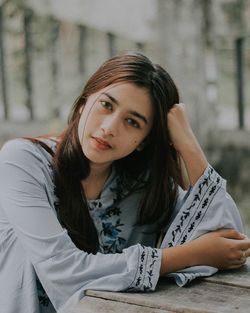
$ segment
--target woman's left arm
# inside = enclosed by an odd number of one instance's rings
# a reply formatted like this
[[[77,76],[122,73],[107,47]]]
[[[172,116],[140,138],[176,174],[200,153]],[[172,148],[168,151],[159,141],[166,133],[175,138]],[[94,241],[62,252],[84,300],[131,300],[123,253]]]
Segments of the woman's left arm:
[[[180,103],[181,104],[175,104],[173,108],[169,111],[168,116],[168,127],[170,134],[171,140],[174,147],[183,159],[191,186],[193,186],[204,172],[208,165],[208,163],[204,154],[193,132],[189,122],[186,110],[184,104]]]
[[[241,232],[243,231],[243,227],[238,209],[235,203],[226,190],[226,181],[209,165],[203,152],[191,128],[184,104],[175,104],[173,108],[169,111],[168,118],[168,123],[169,131],[172,143],[177,151],[183,159],[188,175],[191,187],[186,193],[179,187],[177,202],[171,222],[168,226],[170,230],[173,225],[173,219],[178,215],[184,214],[185,218],[185,222],[189,221],[191,223],[189,227],[196,230],[195,224],[203,225],[206,227],[197,227],[201,229],[196,235],[200,235],[210,231],[214,231],[221,228],[234,228]],[[195,238],[190,236],[193,231],[190,230],[187,235],[191,240]],[[181,224],[185,223],[182,215]],[[206,221],[204,216],[209,217]],[[202,218],[203,223],[199,222]]]
[[[198,247],[202,241],[211,238],[218,240],[217,249],[220,240],[224,242],[232,243],[235,247],[243,244],[246,237],[239,234],[244,231],[240,215],[236,205],[226,190],[226,181],[209,165],[203,152],[190,127],[184,105],[182,104],[176,104],[170,111],[168,116],[169,130],[173,145],[184,161],[190,181],[191,188],[186,192],[179,188],[177,202],[170,221],[166,228],[166,233],[161,248],[175,247],[181,245],[186,244]],[[176,281],[178,285],[182,286],[197,277],[208,276],[216,272],[216,267],[210,267],[219,265],[209,261],[205,258],[203,261],[195,263],[201,265],[184,269],[175,273],[170,274]],[[233,239],[227,236],[230,228],[238,231],[238,238]],[[244,255],[248,256],[247,248],[239,248],[243,251],[236,251],[240,255]],[[212,252],[210,244],[203,242],[207,253]],[[213,261],[217,259],[221,251],[218,250],[218,255],[215,251]],[[195,255],[191,253],[190,257],[195,259]],[[215,237],[219,234],[226,238]],[[230,257],[225,264],[230,263]],[[224,228],[223,230],[217,231]]]

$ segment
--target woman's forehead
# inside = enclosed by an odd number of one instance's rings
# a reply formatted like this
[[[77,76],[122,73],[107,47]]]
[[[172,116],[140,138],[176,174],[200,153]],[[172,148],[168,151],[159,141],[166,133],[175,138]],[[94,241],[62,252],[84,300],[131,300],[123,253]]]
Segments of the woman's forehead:
[[[135,83],[129,82],[117,82],[119,83],[112,84],[101,89],[94,94],[112,94],[118,96],[116,97],[129,96],[142,97],[146,98],[150,100],[149,90],[145,87],[141,87],[136,85]]]

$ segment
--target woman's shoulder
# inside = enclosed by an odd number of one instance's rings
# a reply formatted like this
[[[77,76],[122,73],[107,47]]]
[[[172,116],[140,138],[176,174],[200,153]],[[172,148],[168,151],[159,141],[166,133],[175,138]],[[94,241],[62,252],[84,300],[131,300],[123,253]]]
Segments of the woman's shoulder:
[[[12,139],[4,143],[0,151],[0,155],[3,156],[3,155],[6,156],[14,157],[25,152],[31,152],[35,151],[35,146],[30,140],[23,138],[14,138],[16,139]]]
[[[37,147],[40,141],[46,145],[50,148],[54,150],[54,148],[57,142],[56,138],[52,137],[40,137],[37,138],[16,138],[9,140],[5,142],[0,150],[2,154],[2,152],[10,152],[16,151],[14,152],[28,151],[32,152],[37,151]]]
[[[0,151],[0,161],[3,162],[14,162],[21,165],[21,164],[29,166],[29,165],[34,164],[34,162],[44,163],[44,156],[47,161],[49,157],[48,152],[43,149],[40,145],[33,142],[27,138],[16,138],[5,142]]]

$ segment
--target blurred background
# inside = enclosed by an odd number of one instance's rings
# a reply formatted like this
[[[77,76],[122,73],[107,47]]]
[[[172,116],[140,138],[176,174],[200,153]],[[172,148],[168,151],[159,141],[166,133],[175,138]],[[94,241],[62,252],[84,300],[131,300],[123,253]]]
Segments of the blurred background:
[[[50,132],[58,132],[65,127],[70,108],[90,75],[108,58],[123,51],[140,51],[167,69],[178,85],[182,100],[188,107],[188,112],[194,131],[207,155],[209,161],[227,181],[228,189],[239,207],[247,232],[250,237],[250,73],[250,0],[104,0],[0,0],[0,146],[8,139],[25,135],[37,135]]]

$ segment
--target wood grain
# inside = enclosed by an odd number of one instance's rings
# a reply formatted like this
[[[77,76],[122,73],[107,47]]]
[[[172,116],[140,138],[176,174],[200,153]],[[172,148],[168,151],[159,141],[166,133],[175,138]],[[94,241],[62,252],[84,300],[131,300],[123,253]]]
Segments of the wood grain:
[[[88,290],[85,297],[77,304],[77,306],[67,313],[121,313],[172,313],[174,312],[181,313],[245,313],[250,312],[250,259],[241,269],[229,271],[221,271],[211,277],[194,281],[186,287],[179,287],[171,280],[163,278],[159,281],[156,292],[144,293],[108,292]]]

